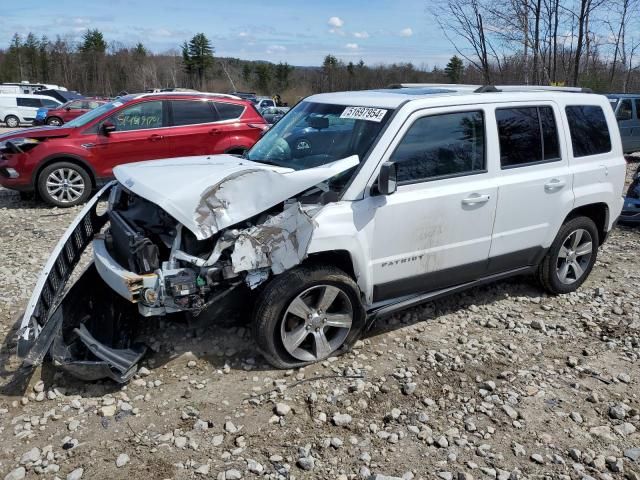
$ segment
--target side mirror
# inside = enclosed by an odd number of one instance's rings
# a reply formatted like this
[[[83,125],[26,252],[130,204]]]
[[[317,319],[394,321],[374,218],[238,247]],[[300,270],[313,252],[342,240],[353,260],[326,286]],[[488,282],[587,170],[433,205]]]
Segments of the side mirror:
[[[394,193],[397,189],[397,167],[395,162],[389,161],[382,164],[378,177],[378,180],[377,184],[378,188],[378,192],[382,195],[389,195]]]
[[[65,111],[69,111],[72,109],[69,107],[65,107]]]
[[[101,133],[107,136],[112,132],[116,131],[116,126],[112,123],[108,121],[104,121],[106,122],[103,122],[100,128]]]

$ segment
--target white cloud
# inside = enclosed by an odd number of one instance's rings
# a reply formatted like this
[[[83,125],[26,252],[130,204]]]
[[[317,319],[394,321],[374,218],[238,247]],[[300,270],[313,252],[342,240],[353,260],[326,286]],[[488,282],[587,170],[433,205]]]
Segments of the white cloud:
[[[370,37],[370,36],[367,31],[363,31],[361,32],[354,32],[353,35],[356,38],[362,39],[366,39]]]
[[[356,43],[347,43],[344,47],[350,50],[357,50],[359,49],[359,45]]]
[[[266,53],[269,54],[281,53],[286,51],[287,50],[285,46],[279,45],[272,45],[267,48]]]
[[[334,28],[342,28],[344,25],[344,21],[340,18],[336,16],[332,16],[334,17],[330,17],[328,21],[328,25]]]
[[[413,31],[412,28],[408,27],[403,29],[399,32],[399,34],[400,36],[405,37],[409,37],[413,35]]]
[[[248,37],[249,35],[249,33],[245,32],[241,32],[237,35],[240,37]]]

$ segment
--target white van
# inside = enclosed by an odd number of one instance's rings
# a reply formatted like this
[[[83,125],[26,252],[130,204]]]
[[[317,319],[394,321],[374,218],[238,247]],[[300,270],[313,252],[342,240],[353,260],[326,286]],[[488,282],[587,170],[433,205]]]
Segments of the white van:
[[[23,124],[32,124],[36,116],[37,110],[42,107],[51,109],[59,107],[62,103],[50,97],[41,95],[21,94],[0,94],[0,122],[4,122],[7,127],[15,128]]]

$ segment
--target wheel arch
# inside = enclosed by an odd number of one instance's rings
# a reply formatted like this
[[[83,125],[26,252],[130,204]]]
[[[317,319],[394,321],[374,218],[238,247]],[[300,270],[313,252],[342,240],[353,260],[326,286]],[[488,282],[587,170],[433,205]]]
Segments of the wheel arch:
[[[38,180],[41,173],[47,166],[59,162],[69,162],[77,165],[83,168],[88,173],[92,183],[91,187],[95,188],[97,184],[97,176],[92,166],[85,160],[83,158],[73,154],[59,154],[48,157],[40,163],[36,172],[32,179],[33,186],[37,190]]]
[[[10,113],[6,115],[2,120],[6,125],[7,123],[7,119],[11,117],[15,118],[18,120],[18,124],[23,123],[19,115],[12,113]]]
[[[343,271],[357,283],[357,276],[352,257],[349,251],[345,250],[333,250],[331,251],[325,251],[309,254],[302,264],[305,265],[330,265],[338,268]]]
[[[241,154],[248,150],[251,147],[249,147],[242,145],[233,145],[225,150],[224,153],[227,154]]]
[[[568,214],[563,223],[563,224],[576,217],[584,216],[593,220],[598,231],[599,241],[599,245],[602,245],[606,238],[608,232],[609,218],[609,208],[607,204],[602,202],[583,205],[575,208]]]

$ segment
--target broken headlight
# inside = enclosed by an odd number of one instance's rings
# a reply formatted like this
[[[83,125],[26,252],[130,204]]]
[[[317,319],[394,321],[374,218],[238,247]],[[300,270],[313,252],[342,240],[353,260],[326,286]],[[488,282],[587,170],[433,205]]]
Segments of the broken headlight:
[[[40,143],[40,141],[36,139],[32,138],[15,138],[1,142],[0,143],[0,153],[12,153],[16,154],[20,153],[24,153],[32,149]]]

